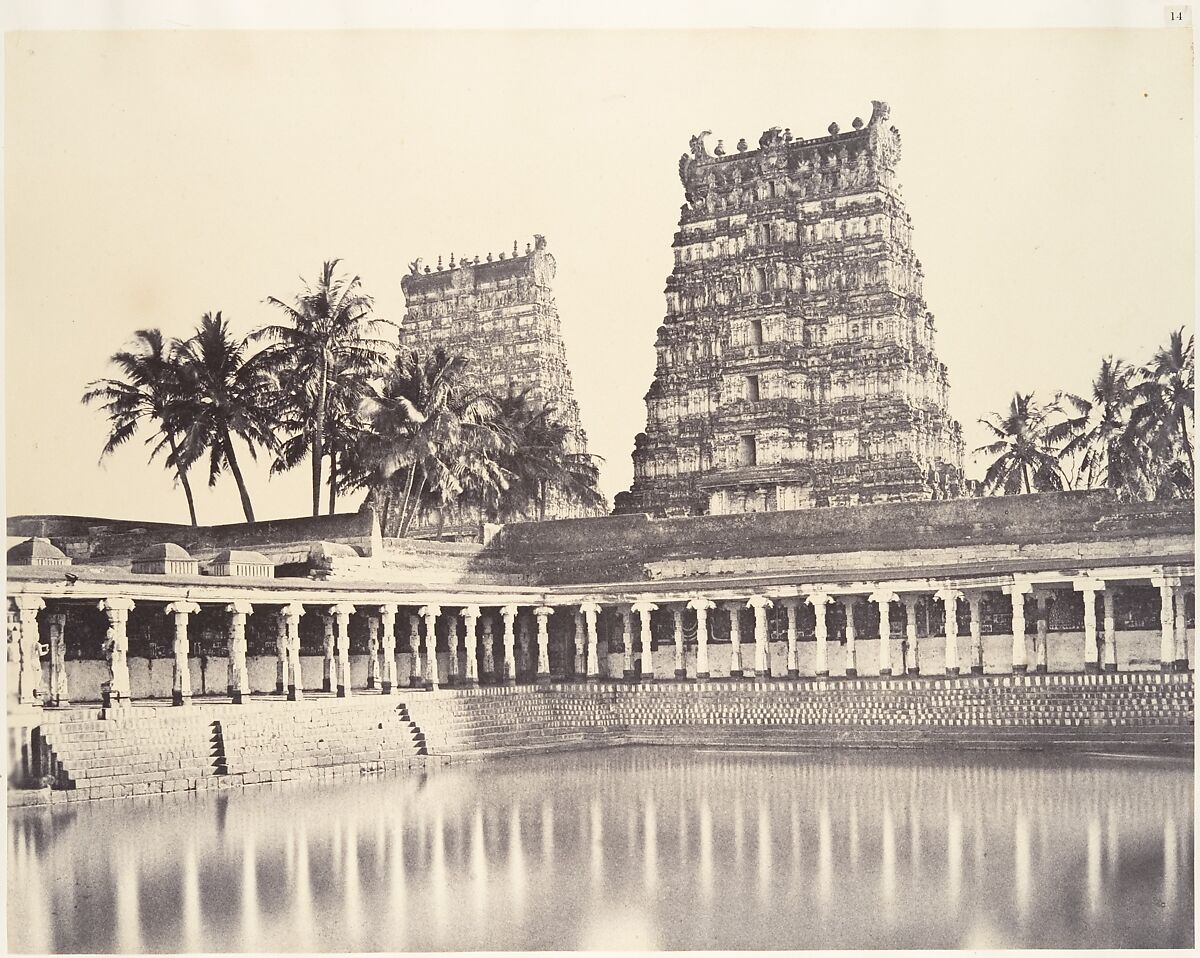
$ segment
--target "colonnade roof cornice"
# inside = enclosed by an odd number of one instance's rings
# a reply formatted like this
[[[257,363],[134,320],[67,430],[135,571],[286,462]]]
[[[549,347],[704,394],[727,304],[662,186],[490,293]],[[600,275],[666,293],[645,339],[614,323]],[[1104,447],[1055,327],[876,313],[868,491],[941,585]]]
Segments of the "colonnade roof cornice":
[[[971,568],[967,565],[939,570],[926,576],[898,578],[895,570],[877,570],[879,575],[872,575],[870,570],[848,574],[833,572],[817,577],[810,570],[757,576],[721,576],[562,586],[555,589],[555,600],[593,600],[626,603],[637,601],[640,596],[653,595],[656,601],[682,601],[699,596],[720,601],[729,601],[755,594],[762,594],[772,598],[804,598],[813,592],[826,592],[832,595],[865,595],[883,588],[899,593],[927,592],[942,589],[999,591],[1016,580],[1034,587],[1071,588],[1074,581],[1089,576],[1118,586],[1122,582],[1145,580],[1154,575],[1167,574],[1182,578],[1194,578],[1194,566],[1154,558],[1135,564],[1080,563],[1072,566],[1058,565],[1048,568],[1046,563],[1032,563],[1016,572]]]
[[[805,602],[810,595],[825,594],[837,599],[862,598],[887,590],[903,600],[906,595],[927,595],[953,589],[967,596],[985,591],[1010,592],[1016,583],[1025,594],[1089,587],[1109,588],[1166,577],[1182,585],[1194,584],[1194,564],[1173,560],[1117,564],[1089,563],[1012,572],[947,569],[946,574],[896,579],[893,570],[881,570],[878,576],[857,573],[816,578],[802,573],[609,583],[570,584],[543,588],[493,590],[464,585],[408,587],[384,583],[330,583],[305,580],[203,580],[184,583],[166,579],[151,581],[110,575],[92,578],[80,574],[87,566],[72,567],[73,582],[58,569],[40,569],[35,576],[22,567],[9,568],[8,591],[10,596],[32,596],[54,600],[92,602],[119,597],[145,603],[199,602],[210,606],[236,601],[271,607],[299,603],[310,608],[352,604],[362,611],[385,604],[410,607],[437,605],[457,611],[471,606],[490,610],[512,605],[522,608],[574,606],[590,602],[627,608],[641,602],[686,604],[697,597],[720,603],[741,602],[756,596],[784,602]]]

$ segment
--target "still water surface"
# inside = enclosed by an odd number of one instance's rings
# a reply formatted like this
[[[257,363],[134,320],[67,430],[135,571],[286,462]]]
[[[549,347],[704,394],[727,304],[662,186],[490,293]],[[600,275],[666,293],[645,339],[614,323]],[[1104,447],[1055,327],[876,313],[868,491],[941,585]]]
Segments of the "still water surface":
[[[392,777],[9,812],[8,933],[10,949],[29,952],[334,951],[573,949],[1129,947],[1187,946],[1193,937],[1192,765],[1150,759],[926,753],[756,753],[657,748],[629,748],[496,760]]]

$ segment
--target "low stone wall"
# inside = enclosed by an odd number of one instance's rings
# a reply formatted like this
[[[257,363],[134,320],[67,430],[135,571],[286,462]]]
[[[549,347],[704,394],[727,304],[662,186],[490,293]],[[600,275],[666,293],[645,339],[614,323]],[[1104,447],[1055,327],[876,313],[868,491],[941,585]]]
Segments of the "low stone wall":
[[[491,547],[527,563],[545,584],[634,581],[645,578],[709,574],[716,570],[747,572],[772,569],[771,557],[814,556],[822,569],[849,553],[907,555],[919,550],[942,550],[960,560],[975,554],[992,561],[1039,545],[1096,543],[1103,546],[1150,537],[1181,543],[1181,555],[1190,555],[1195,511],[1192,502],[1121,504],[1107,489],[1058,493],[937,501],[888,503],[802,510],[660,519],[634,515],[507,525],[492,541]],[[789,559],[782,571],[792,571],[797,564]]]
[[[86,517],[58,516],[16,516],[7,518],[7,532],[10,542],[34,536],[46,537],[77,563],[101,563],[128,568],[131,559],[153,545],[169,541],[181,546],[194,558],[204,561],[226,549],[241,549],[262,552],[276,561],[305,561],[312,542],[327,541],[353,546],[362,556],[380,552],[382,542],[372,514],[365,511],[357,513],[260,521],[252,525],[242,523],[208,526],[142,522]]]

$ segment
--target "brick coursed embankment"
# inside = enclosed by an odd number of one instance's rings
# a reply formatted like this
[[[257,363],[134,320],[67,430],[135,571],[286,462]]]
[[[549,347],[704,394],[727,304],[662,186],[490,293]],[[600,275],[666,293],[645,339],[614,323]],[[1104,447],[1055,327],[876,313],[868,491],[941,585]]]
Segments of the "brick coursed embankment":
[[[629,744],[770,748],[875,748],[924,747],[986,749],[1096,748],[1145,754],[1190,755],[1193,737],[1193,680],[1190,674],[1148,672],[940,678],[873,678],[753,682],[557,684],[412,693],[403,697],[366,695],[346,700],[316,697],[299,703],[259,702],[248,705],[195,705],[188,709],[135,708],[119,718],[100,720],[93,712],[42,723],[35,736],[40,770],[49,787],[9,791],[10,806],[222,788],[268,782],[388,772],[453,759]]]
[[[1169,673],[1117,673],[1086,675],[975,676],[957,678],[843,679],[794,681],[564,685],[461,691],[413,699],[410,714],[423,731],[430,754],[481,755],[572,746],[631,743],[798,746],[955,746],[979,748],[1032,748],[1103,745],[1120,751],[1190,751],[1193,732],[1193,677]]]

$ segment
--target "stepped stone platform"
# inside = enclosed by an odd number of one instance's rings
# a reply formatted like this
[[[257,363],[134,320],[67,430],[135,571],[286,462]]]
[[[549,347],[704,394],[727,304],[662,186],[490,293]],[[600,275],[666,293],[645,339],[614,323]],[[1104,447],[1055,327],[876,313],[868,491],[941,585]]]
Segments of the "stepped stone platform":
[[[98,710],[47,711],[34,736],[35,764],[42,788],[8,790],[9,805],[42,804],[395,771],[449,761],[543,751],[639,744],[755,749],[858,748],[1067,749],[1181,757],[1193,755],[1194,685],[1191,673],[1127,672],[1119,673],[689,682],[573,683],[414,692],[399,696],[364,694],[346,700],[316,695],[297,703],[265,698],[243,704],[195,704],[185,709],[137,706],[102,718]]]
[[[603,744],[704,744],[746,747],[893,747],[908,746],[996,748],[1098,747],[1116,751],[1191,754],[1194,716],[1193,685],[1191,674],[1145,673],[1062,674],[889,679],[835,679],[747,682],[562,684],[518,688],[460,691],[413,699],[409,712],[424,732],[430,755],[484,756],[514,751]]]
[[[48,714],[34,736],[35,772],[43,788],[9,791],[9,804],[36,804],[218,788],[298,779],[392,771],[425,764],[424,737],[409,718],[404,703],[390,697],[366,696],[347,700],[316,698],[302,702],[260,701],[248,705],[206,704],[183,708],[134,707],[102,718],[100,710],[74,710]]]

